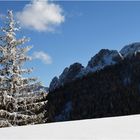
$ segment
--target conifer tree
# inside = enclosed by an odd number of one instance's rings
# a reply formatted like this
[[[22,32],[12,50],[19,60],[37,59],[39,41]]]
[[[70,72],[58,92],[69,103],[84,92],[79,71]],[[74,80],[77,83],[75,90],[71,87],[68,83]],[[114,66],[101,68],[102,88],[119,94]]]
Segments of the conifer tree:
[[[23,77],[23,73],[24,74],[32,72],[32,69],[24,69],[23,66],[24,62],[25,62],[31,59],[31,58],[27,56],[27,52],[32,48],[30,47],[24,47],[24,43],[29,40],[28,39],[24,37],[20,39],[18,39],[16,34],[19,29],[18,27],[17,29],[16,23],[14,19],[12,11],[8,11],[8,16],[6,17],[7,19],[5,25],[1,28],[0,43],[0,127],[13,126],[23,125],[30,124],[35,124],[42,123],[46,122],[45,115],[46,113],[43,108],[46,104],[47,103],[46,98],[47,95],[45,91],[41,90],[39,90],[39,88],[41,84],[40,82],[36,82],[37,78],[33,78]]]

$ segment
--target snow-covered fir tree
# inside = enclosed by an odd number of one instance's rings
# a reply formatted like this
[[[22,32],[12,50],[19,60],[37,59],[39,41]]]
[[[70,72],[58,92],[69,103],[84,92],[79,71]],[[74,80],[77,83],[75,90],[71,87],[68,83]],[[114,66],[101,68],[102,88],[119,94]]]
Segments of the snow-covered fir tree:
[[[13,17],[13,15],[12,11],[8,11],[8,16],[6,17],[6,21],[5,26],[1,28],[0,43],[0,127],[13,126],[23,125],[30,124],[35,124],[42,123],[46,122],[46,111],[43,109],[46,104],[47,103],[46,98],[47,95],[45,91],[41,90],[39,90],[39,88],[41,84],[40,82],[36,82],[36,78],[33,78],[23,77],[23,74],[29,73],[33,70],[31,69],[23,69],[23,63],[30,59],[31,58],[26,55],[28,51],[29,51],[31,47],[24,47],[24,45],[23,45],[28,39],[24,37],[20,39],[17,39],[16,34],[19,29],[19,28],[16,27],[16,23]]]

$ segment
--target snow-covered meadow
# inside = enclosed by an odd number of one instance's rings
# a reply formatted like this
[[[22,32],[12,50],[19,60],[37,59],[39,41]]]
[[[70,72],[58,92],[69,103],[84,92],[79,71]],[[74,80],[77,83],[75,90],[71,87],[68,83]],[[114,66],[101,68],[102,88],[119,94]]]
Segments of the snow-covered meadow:
[[[47,140],[80,140],[130,140],[139,140],[140,138],[140,115],[131,115],[133,116],[114,117],[110,118],[94,119],[78,121],[55,123],[36,125],[23,126],[17,127],[1,128],[0,131],[0,139],[3,140]]]

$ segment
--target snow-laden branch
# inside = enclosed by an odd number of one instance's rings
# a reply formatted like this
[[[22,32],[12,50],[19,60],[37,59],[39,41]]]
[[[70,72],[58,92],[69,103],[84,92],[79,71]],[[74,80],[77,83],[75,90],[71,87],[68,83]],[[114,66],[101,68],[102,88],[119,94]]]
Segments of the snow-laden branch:
[[[42,113],[35,115],[30,115],[18,114],[17,112],[11,113],[8,112],[4,110],[0,110],[0,118],[8,119],[6,120],[12,125],[22,125],[29,124],[33,124],[34,121],[34,124],[41,123],[43,118],[44,118],[44,114]]]

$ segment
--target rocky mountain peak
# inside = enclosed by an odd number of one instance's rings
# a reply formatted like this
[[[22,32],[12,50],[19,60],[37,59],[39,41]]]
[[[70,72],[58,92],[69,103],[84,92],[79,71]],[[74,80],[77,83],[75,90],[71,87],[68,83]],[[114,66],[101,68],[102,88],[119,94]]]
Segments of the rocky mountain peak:
[[[87,67],[93,68],[95,72],[98,68],[99,69],[105,67],[103,66],[114,64],[119,61],[122,60],[122,59],[119,53],[117,52],[119,51],[113,50],[103,49],[99,51],[100,52],[95,55],[95,57],[94,55],[88,63]]]
[[[62,84],[65,83],[66,83],[74,79],[76,75],[80,72],[83,67],[80,63],[75,63],[71,65],[70,64],[69,68],[65,68],[61,75],[60,74],[59,79]]]
[[[92,71],[96,71],[101,69],[108,65],[111,65],[116,63],[122,60],[122,56],[121,55],[118,51],[114,50],[103,49],[99,51],[100,52],[95,55],[95,57],[94,55],[88,63],[87,68],[88,69],[92,69]]]
[[[60,86],[60,83],[58,77],[55,76],[52,80],[49,87],[49,91],[52,91]]]
[[[121,53],[123,57],[130,57],[135,54],[135,53],[140,52],[140,42],[135,42],[137,43],[133,43],[125,46],[120,50],[120,54]]]
[[[85,68],[79,63],[75,63],[73,64],[68,67],[67,66],[59,77],[58,79],[58,77],[54,77],[50,84],[50,86],[49,90],[51,91],[59,87],[59,86],[63,86],[65,84],[70,82],[75,79],[77,75],[81,70],[83,68]]]

